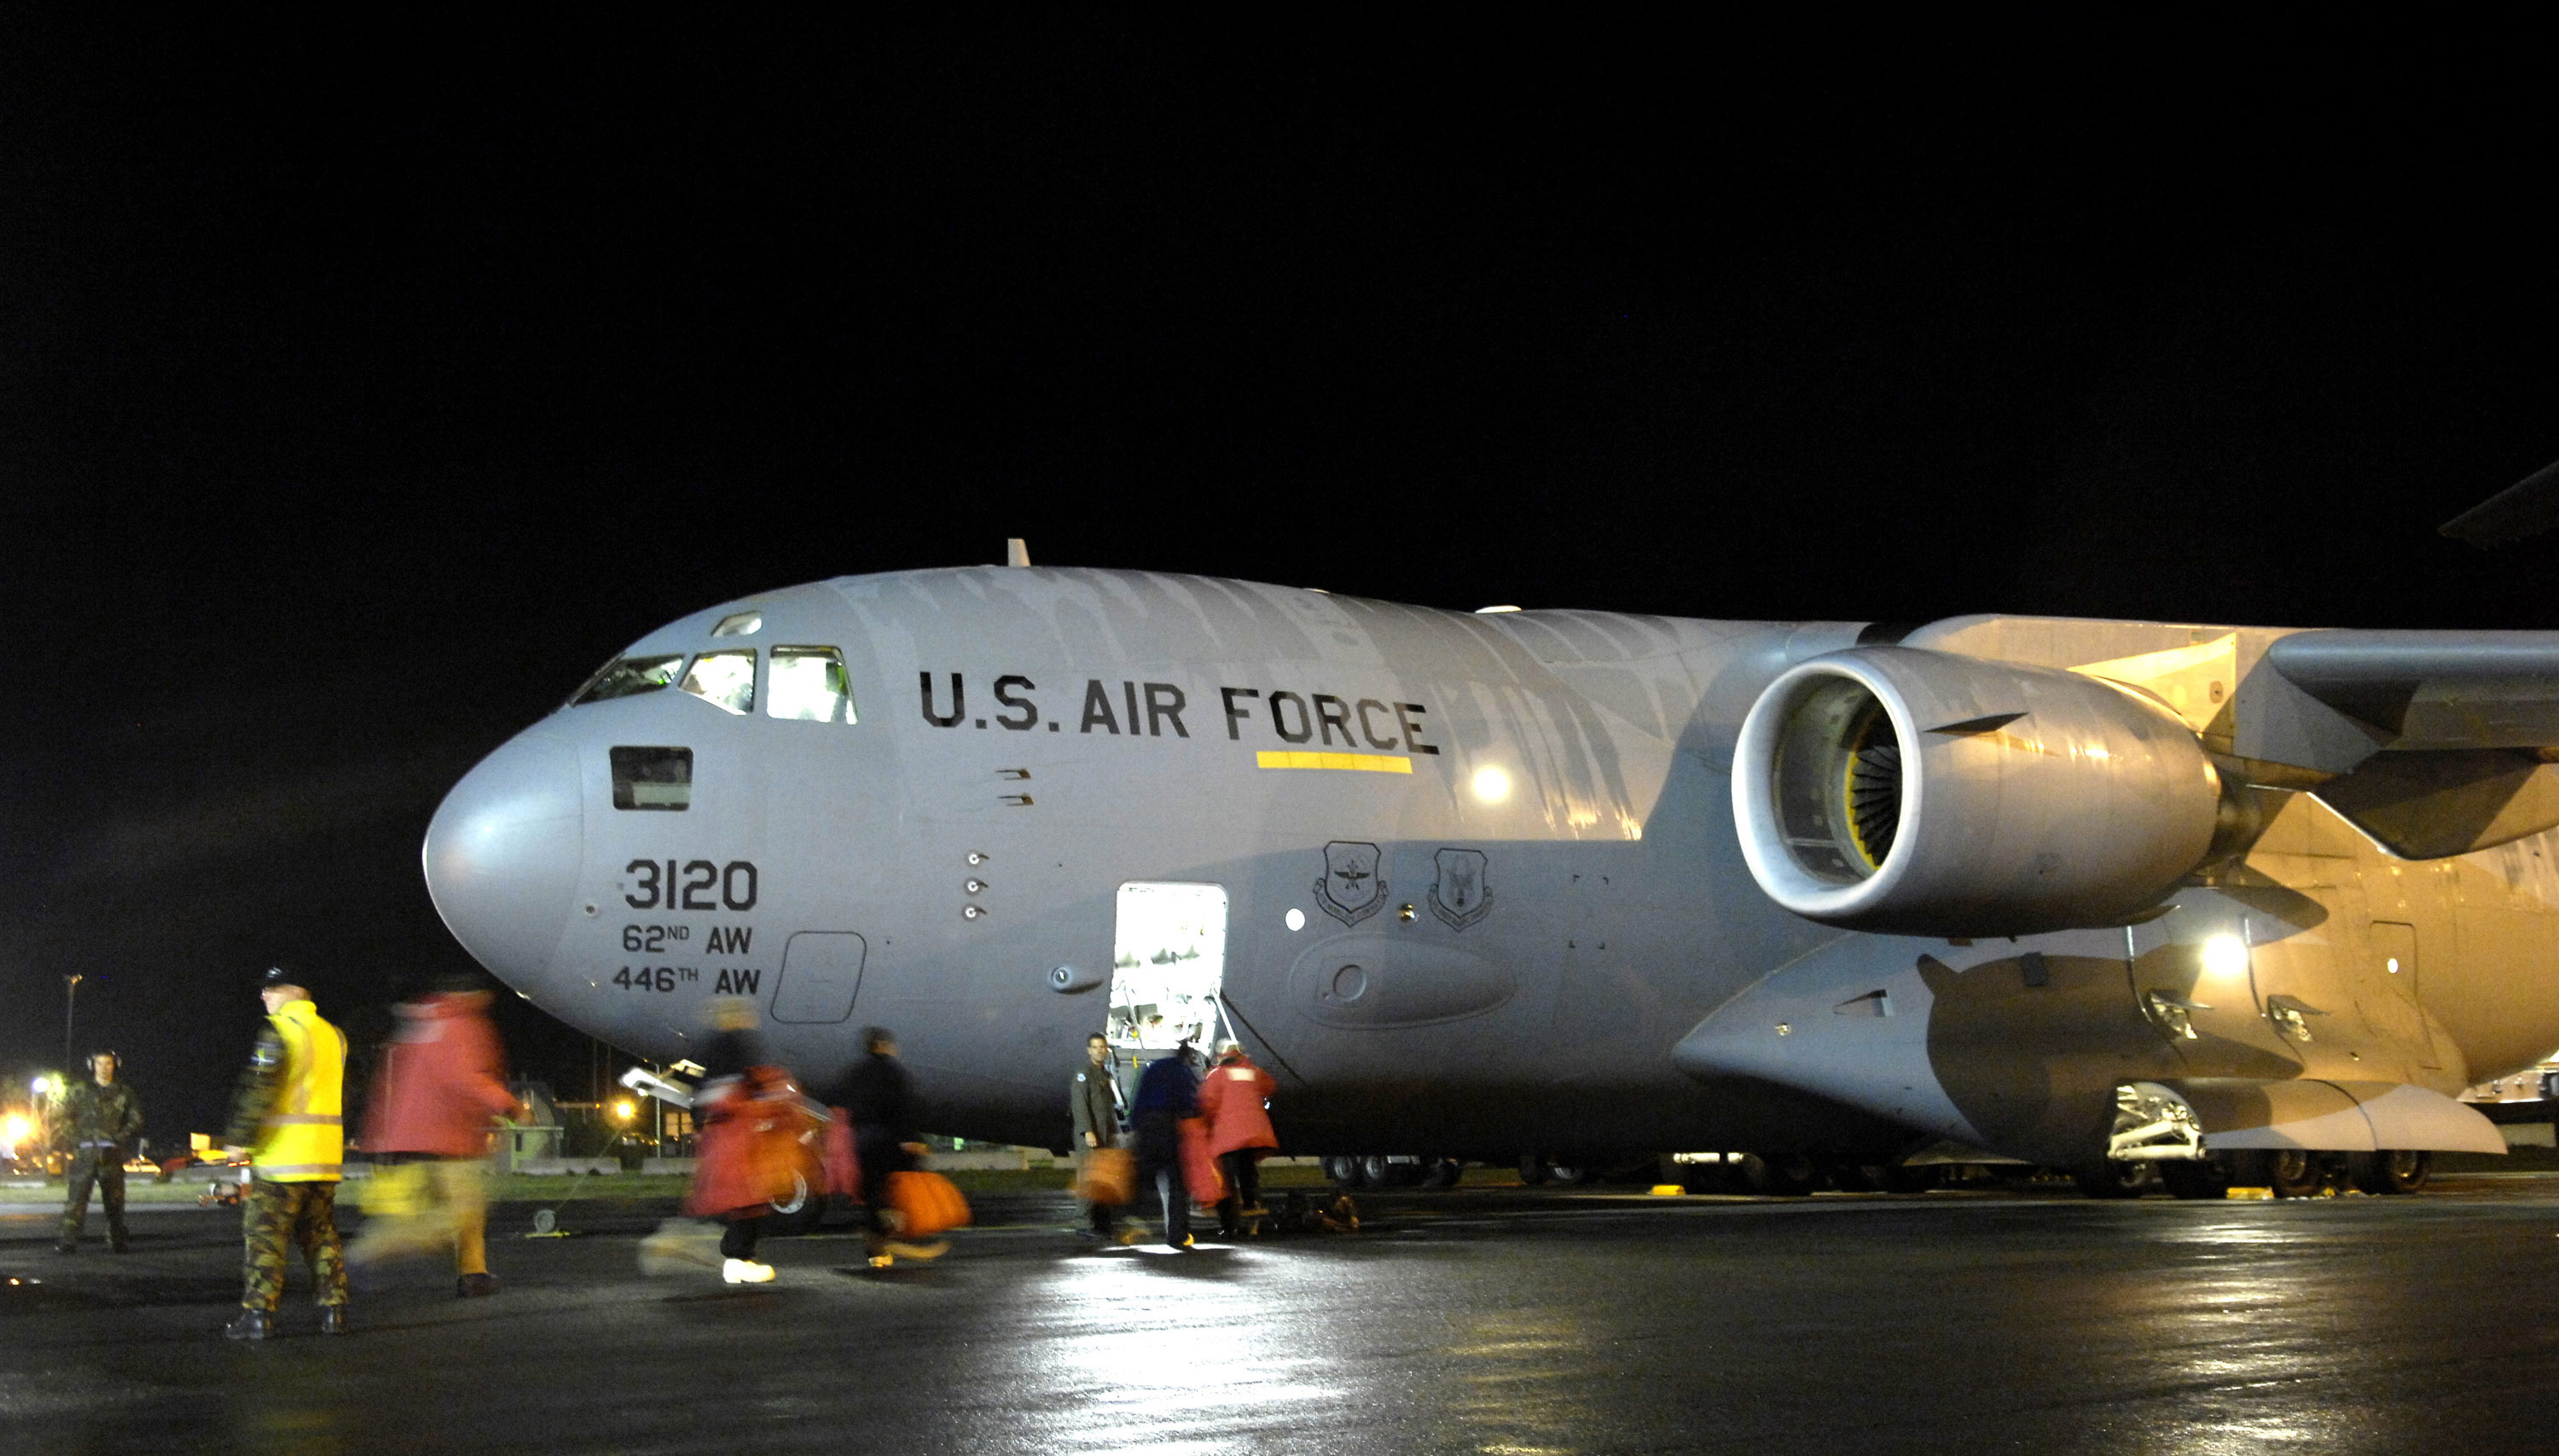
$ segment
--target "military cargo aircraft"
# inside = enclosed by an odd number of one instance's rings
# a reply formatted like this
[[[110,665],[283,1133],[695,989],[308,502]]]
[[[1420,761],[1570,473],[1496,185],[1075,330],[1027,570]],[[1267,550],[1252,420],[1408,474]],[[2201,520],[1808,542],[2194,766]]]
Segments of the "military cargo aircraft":
[[[461,945],[527,999],[621,1049],[670,1062],[699,1046],[709,999],[752,998],[781,1056],[821,1088],[850,1064],[861,1024],[893,1028],[940,1131],[1062,1147],[1066,1077],[1088,1032],[1106,1028],[1132,1064],[1188,1041],[1235,1037],[1279,1078],[1274,1113],[1290,1152],[1604,1162],[1675,1149],[1731,1149],[1797,1171],[1978,1156],[2073,1170],[2093,1194],[2345,1176],[2376,1192],[2415,1188],[2435,1150],[2503,1151],[2498,1131],[2453,1095],[2557,1047],[2559,634],[2349,631],[1986,616],[1921,625],[1706,621],[1574,610],[1451,612],[1235,580],[1033,566],[1025,564],[857,576],[759,594],[687,616],[642,637],[550,715],[501,747],[450,792],[423,845],[432,897]]]

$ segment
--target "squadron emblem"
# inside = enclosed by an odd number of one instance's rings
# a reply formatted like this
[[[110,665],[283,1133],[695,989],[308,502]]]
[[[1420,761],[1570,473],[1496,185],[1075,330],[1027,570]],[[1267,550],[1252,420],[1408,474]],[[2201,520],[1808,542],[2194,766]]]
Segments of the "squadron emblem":
[[[1383,908],[1388,886],[1379,874],[1381,852],[1375,843],[1335,841],[1325,845],[1326,874],[1312,886],[1322,910],[1347,926],[1354,926]]]
[[[1485,884],[1486,855],[1471,849],[1441,848],[1434,857],[1438,877],[1430,890],[1429,901],[1434,915],[1453,929],[1461,931],[1480,921],[1489,911],[1490,896]]]

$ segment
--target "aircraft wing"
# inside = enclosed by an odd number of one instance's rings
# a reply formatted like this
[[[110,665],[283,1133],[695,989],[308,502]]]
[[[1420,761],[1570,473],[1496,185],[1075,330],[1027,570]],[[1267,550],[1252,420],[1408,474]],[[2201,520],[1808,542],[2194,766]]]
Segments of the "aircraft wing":
[[[2484,849],[2559,825],[2559,632],[2231,628],[2182,624],[1982,616],[1947,620],[1911,632],[1905,646],[2067,668],[2145,691],[2191,724],[2226,776],[2270,788],[2312,792],[2397,854],[2418,860]]]
[[[2241,698],[2261,730],[2288,723],[2306,743],[2325,736],[2329,750],[2359,735],[2370,745],[2328,764],[2345,770],[2312,788],[2329,805],[2404,858],[2435,858],[2491,846],[2559,825],[2559,633],[2316,630],[2285,635],[2271,642]],[[2285,733],[2262,733],[2249,745],[2258,755],[2299,762],[2277,746]],[[2334,717],[2323,725],[2310,720],[2321,712]],[[2307,702],[2284,702],[2296,690]]]
[[[2462,751],[2491,749],[2544,749],[2559,745],[2559,632],[2496,631],[2465,632],[2358,630],[2313,630],[2286,635],[2269,644],[2262,662],[2309,696],[2386,737],[2385,747],[2402,751]]]

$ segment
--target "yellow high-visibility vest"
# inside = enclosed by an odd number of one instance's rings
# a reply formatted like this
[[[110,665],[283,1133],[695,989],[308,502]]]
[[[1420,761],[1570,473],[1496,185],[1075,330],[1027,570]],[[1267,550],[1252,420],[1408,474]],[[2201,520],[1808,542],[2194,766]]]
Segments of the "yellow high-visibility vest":
[[[260,1125],[252,1151],[253,1176],[275,1182],[337,1181],[343,1178],[344,1134],[342,1122],[345,1038],[338,1028],[321,1018],[311,1000],[289,1002],[268,1018],[286,1047],[285,1068],[279,1097]]]

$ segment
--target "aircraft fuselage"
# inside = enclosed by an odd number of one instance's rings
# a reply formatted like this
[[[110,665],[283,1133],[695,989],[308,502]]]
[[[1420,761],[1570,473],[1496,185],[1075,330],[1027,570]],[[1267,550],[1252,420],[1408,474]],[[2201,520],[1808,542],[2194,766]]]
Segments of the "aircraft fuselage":
[[[1216,886],[1224,901],[1214,1035],[1235,1035],[1280,1079],[1274,1113],[1291,1151],[1463,1153],[1815,1147],[1869,1162],[1958,1132],[2039,1156],[2086,1133],[2075,1087],[2115,1077],[2362,1077],[2449,1091],[2540,1058],[2559,1038],[2546,991],[2553,880],[2547,835],[2433,864],[2396,861],[2305,795],[2288,802],[2249,859],[2250,883],[2194,887],[2147,923],[1976,944],[1842,932],[1781,910],[1755,884],[1736,841],[1730,782],[1735,733],[1762,688],[1791,664],[1856,643],[1860,625],[1709,622],[1588,612],[1460,614],[1233,581],[1094,570],[978,568],[853,578],[763,594],[670,623],[623,654],[690,680],[566,706],[495,753],[446,802],[427,843],[428,878],[457,937],[506,981],[562,1019],[629,1052],[672,1061],[701,1042],[707,1001],[738,994],[761,1008],[778,1055],[822,1088],[851,1062],[860,1025],[892,1028],[941,1132],[1063,1146],[1066,1078],[1129,977],[1126,886]],[[2145,997],[2177,950],[2226,934],[2257,947],[2247,985],[2204,994],[2188,973],[2173,990],[2188,1025],[2165,1026]],[[1674,1055],[1700,1028],[1731,1027],[1775,988],[1794,999],[1732,1057]],[[773,717],[777,705],[811,703],[817,648],[837,653],[854,720]],[[2284,975],[2319,1019],[2302,1042],[2267,1017]],[[1934,1089],[1849,1086],[1830,1067],[1908,1067]],[[2413,948],[2377,974],[2375,922]]]

